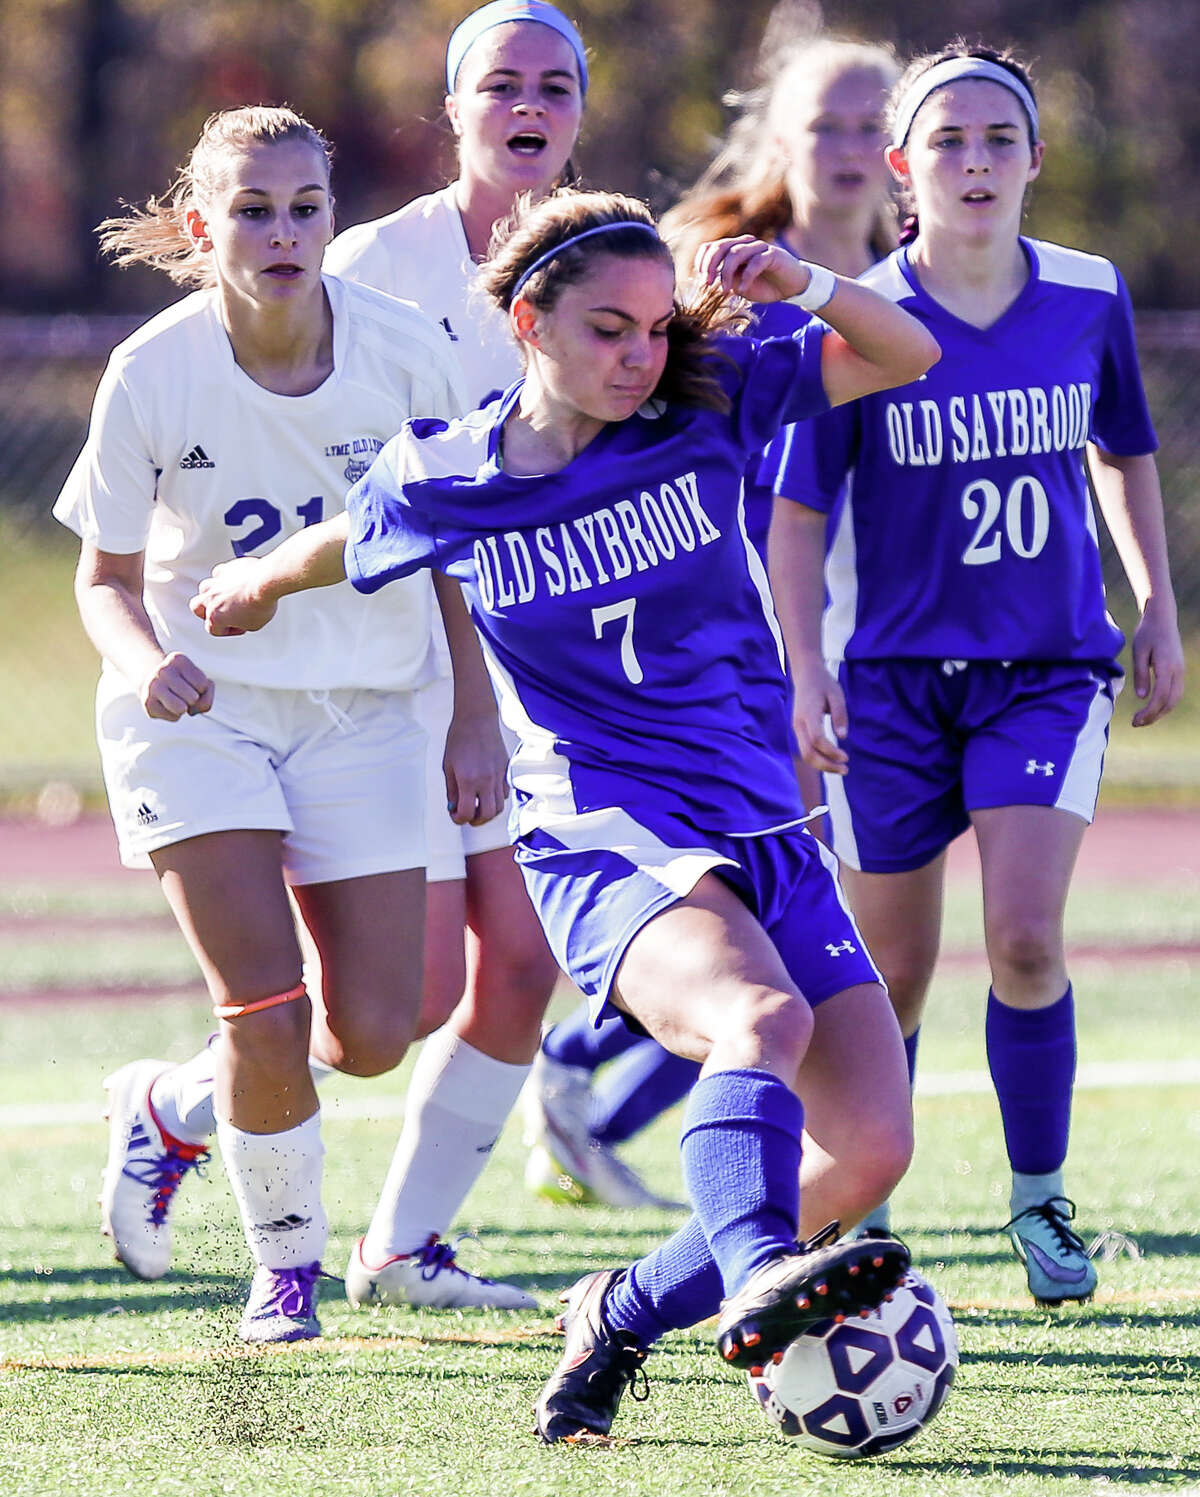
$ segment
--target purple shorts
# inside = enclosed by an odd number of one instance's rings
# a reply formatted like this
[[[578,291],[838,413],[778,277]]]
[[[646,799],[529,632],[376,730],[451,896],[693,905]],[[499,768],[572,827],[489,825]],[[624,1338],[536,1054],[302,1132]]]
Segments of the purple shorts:
[[[771,938],[800,993],[813,1006],[853,985],[882,982],[842,897],[833,854],[801,826],[748,838],[702,832],[670,816],[654,816],[651,826],[616,808],[558,820],[552,826],[533,830],[516,842],[516,858],[554,956],[587,998],[593,1023],[601,1022],[620,962],[634,937],[655,915],[688,895],[705,872],[714,871],[737,892]]]
[[[846,697],[850,733],[842,743],[850,759],[847,776],[824,775],[835,852],[850,868],[881,873],[908,871],[927,864],[967,827],[972,810],[1014,805],[1043,805],[1065,810],[1089,823],[1093,818],[1113,708],[1123,677],[1116,664],[900,660],[843,662],[838,676]]]

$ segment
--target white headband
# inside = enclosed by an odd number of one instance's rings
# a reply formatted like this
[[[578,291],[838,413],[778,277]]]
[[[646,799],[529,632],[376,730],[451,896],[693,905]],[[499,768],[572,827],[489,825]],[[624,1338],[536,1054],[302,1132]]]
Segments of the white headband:
[[[1009,70],[987,59],[972,57],[954,57],[936,64],[914,80],[897,107],[894,121],[892,143],[893,147],[902,147],[906,141],[915,116],[921,106],[934,91],[961,79],[979,78],[996,83],[1009,90],[1021,104],[1027,116],[1034,140],[1038,137],[1039,123],[1037,106],[1029,89]]]

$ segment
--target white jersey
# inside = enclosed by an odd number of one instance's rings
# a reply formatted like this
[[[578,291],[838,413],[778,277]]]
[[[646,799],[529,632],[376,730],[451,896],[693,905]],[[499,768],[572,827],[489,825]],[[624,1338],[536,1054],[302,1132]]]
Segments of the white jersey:
[[[512,383],[522,372],[521,358],[504,316],[478,286],[478,271],[470,255],[453,186],[415,200],[391,215],[349,229],[337,236],[325,253],[324,267],[335,274],[414,302],[449,334],[464,368],[468,398],[473,407]]]
[[[193,293],[154,317],[113,351],[97,392],[87,440],[54,507],[54,516],[100,550],[118,554],[144,553],[144,601],[161,647],[183,652],[213,679],[281,689],[327,690],[337,687],[408,690],[424,683],[435,671],[431,645],[432,597],[427,578],[367,600],[346,583],[283,598],[272,626],[258,634],[214,639],[190,612],[188,602],[215,564],[236,556],[267,553],[293,532],[342,511],[346,490],[362,476],[386,440],[412,415],[452,417],[464,406],[461,373],[444,333],[411,305],[327,274],[323,280],[333,313],[334,370],[319,388],[306,395],[280,396],[255,383],[235,362],[214,289]]]

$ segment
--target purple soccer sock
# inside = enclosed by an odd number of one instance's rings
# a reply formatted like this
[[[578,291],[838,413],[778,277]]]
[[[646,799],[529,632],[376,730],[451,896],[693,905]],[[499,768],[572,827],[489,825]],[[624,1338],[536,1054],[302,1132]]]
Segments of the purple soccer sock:
[[[722,1298],[722,1279],[697,1216],[693,1215],[667,1242],[634,1264],[610,1292],[605,1304],[605,1314],[611,1327],[629,1332],[642,1347],[648,1346],[669,1329],[685,1329],[717,1312]]]
[[[920,1032],[920,1025],[910,1036],[903,1038],[911,1092],[915,1082],[915,1074]]]
[[[602,1076],[596,1086],[593,1107],[592,1136],[606,1145],[615,1146],[632,1137],[687,1094],[699,1076],[700,1064],[672,1054],[648,1036],[626,1055],[620,1063]]]
[[[755,1270],[778,1255],[795,1250],[799,1211],[799,1177],[804,1113],[800,1100],[779,1078],[759,1069],[721,1071],[701,1078],[692,1090],[686,1110],[681,1145],[684,1181],[728,1294],[734,1293]]]
[[[1066,1158],[1076,1057],[1073,991],[1069,985],[1061,999],[1039,1010],[1020,1010],[1004,1004],[989,990],[986,1025],[987,1057],[999,1104],[1007,1152],[1014,1172],[1041,1176],[1059,1169]]]
[[[613,1017],[603,1022],[598,1028],[593,1025],[586,1006],[581,1005],[566,1019],[558,1023],[543,1037],[542,1050],[549,1058],[565,1065],[595,1071],[599,1066],[624,1054],[643,1041],[644,1037],[633,1032],[620,1017]]]

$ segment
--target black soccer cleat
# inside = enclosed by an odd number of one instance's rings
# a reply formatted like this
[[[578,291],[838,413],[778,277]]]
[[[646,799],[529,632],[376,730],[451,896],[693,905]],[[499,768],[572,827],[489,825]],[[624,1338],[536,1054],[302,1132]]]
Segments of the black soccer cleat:
[[[832,1223],[799,1248],[799,1252],[775,1258],[751,1275],[741,1289],[724,1302],[717,1327],[717,1344],[720,1355],[729,1365],[744,1369],[762,1365],[811,1324],[828,1320],[839,1322],[877,1307],[903,1280],[911,1260],[907,1248],[893,1238],[840,1241],[838,1223]]]
[[[604,1315],[604,1301],[609,1290],[622,1276],[621,1270],[595,1272],[585,1276],[561,1297],[569,1306],[558,1321],[567,1338],[563,1355],[535,1404],[536,1432],[547,1445],[588,1435],[607,1436],[626,1386],[639,1402],[649,1396],[643,1366],[648,1353],[625,1333],[610,1327]]]

